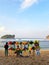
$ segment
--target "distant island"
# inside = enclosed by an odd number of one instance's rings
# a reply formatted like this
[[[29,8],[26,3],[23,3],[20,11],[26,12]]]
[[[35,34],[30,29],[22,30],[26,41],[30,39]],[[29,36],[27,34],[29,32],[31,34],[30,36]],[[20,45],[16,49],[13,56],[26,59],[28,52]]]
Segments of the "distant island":
[[[0,37],[2,38],[0,39],[14,39],[15,37],[15,35],[5,35]]]
[[[45,39],[49,39],[49,35],[45,37],[47,38]]]

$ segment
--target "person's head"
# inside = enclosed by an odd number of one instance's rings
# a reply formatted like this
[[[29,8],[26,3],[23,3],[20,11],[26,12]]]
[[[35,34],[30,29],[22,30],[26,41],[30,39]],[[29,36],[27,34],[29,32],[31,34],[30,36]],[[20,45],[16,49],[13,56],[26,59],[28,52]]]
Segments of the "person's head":
[[[6,42],[6,46],[8,43],[9,42]]]
[[[16,47],[19,48],[19,45]]]

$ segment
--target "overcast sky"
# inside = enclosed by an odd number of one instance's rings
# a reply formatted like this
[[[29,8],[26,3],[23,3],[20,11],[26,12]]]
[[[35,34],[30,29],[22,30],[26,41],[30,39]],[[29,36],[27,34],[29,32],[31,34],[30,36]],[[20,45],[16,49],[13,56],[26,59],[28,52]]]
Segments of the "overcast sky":
[[[0,0],[0,36],[4,35],[5,34],[15,34],[17,38],[19,37],[23,38],[23,37],[27,38],[25,37],[30,38],[43,38],[47,35],[49,35],[49,0]]]

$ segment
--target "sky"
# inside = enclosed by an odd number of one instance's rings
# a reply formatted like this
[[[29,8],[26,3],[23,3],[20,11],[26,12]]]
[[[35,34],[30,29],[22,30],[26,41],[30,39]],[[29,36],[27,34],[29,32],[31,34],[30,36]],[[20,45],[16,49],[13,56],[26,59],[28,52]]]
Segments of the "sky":
[[[17,38],[45,38],[48,34],[49,36],[49,0],[0,0],[0,36],[2,36],[6,34],[12,34],[13,36],[13,33],[16,37]]]

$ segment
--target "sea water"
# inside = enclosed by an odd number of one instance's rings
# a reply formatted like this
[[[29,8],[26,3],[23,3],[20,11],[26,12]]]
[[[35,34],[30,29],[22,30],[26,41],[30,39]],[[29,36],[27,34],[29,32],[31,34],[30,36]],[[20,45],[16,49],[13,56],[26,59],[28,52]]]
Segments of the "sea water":
[[[43,39],[27,39],[23,38],[25,39],[21,38],[23,39],[0,39],[0,49],[4,49],[4,44],[5,46],[6,42],[11,41],[32,41],[39,40],[39,44],[41,49],[45,50],[49,50],[49,40]]]

